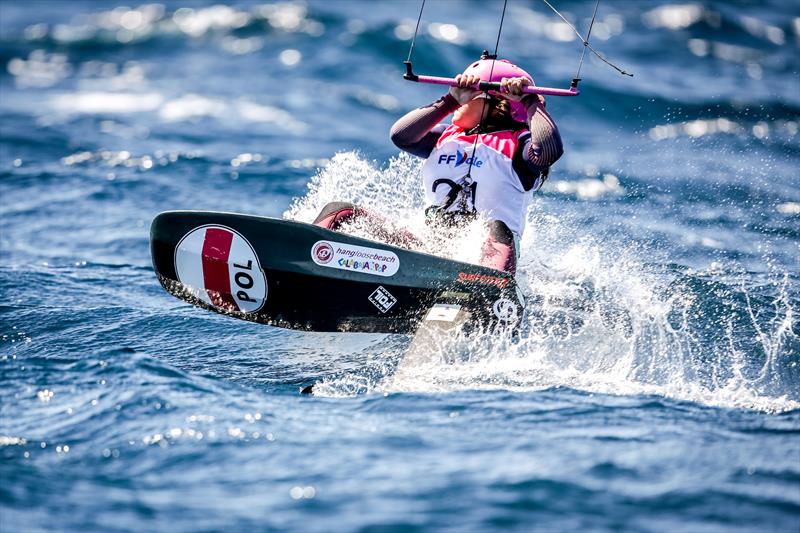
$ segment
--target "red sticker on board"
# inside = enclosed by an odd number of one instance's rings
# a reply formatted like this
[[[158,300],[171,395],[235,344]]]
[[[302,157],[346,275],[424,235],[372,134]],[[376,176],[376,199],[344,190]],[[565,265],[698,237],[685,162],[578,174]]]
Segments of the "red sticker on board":
[[[266,278],[254,249],[244,237],[232,229],[222,226],[209,225],[196,228],[185,235],[178,244],[175,253],[175,266],[178,280],[190,290],[196,297],[209,304],[227,311],[238,311],[248,313],[256,312],[262,308],[267,298],[267,285]]]

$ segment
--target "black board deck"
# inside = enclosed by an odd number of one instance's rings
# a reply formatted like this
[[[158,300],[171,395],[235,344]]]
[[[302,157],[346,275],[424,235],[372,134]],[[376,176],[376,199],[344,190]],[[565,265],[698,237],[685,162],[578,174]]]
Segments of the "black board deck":
[[[474,322],[514,325],[523,311],[514,279],[509,273],[438,257],[347,235],[305,223],[271,218],[228,213],[192,211],[172,211],[159,214],[151,225],[151,251],[154,268],[163,287],[175,296],[201,307],[238,318],[285,328],[312,331],[412,333],[421,320],[450,321],[469,319]]]

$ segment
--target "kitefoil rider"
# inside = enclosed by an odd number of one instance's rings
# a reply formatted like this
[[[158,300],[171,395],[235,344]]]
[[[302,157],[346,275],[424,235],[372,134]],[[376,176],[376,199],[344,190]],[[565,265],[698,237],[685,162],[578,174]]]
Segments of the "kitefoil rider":
[[[535,82],[526,71],[506,60],[493,59],[486,53],[456,77],[459,87],[451,87],[448,93],[429,105],[413,110],[398,120],[391,129],[391,140],[401,149],[414,155],[427,158],[422,168],[422,177],[429,208],[425,211],[432,223],[445,228],[479,217],[487,222],[488,236],[482,247],[481,265],[515,274],[519,248],[519,239],[525,227],[527,207],[532,192],[538,190],[547,178],[550,166],[563,155],[562,142],[555,123],[546,110],[544,98],[539,95],[522,93],[523,88]],[[332,230],[356,217],[377,217],[362,208],[338,202],[326,206],[314,222]],[[484,92],[474,88],[480,80],[501,82],[501,91]],[[393,232],[382,237],[395,243],[417,240],[407,232]],[[451,125],[440,124],[450,113],[454,113]]]

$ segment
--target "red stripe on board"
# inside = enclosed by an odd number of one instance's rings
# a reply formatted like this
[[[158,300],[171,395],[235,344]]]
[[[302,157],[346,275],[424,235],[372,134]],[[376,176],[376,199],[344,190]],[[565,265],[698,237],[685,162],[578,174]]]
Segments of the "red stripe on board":
[[[205,289],[215,306],[237,312],[239,309],[231,294],[230,281],[228,266],[228,259],[233,238],[233,234],[229,231],[217,228],[207,228],[205,236],[202,253],[202,263]]]

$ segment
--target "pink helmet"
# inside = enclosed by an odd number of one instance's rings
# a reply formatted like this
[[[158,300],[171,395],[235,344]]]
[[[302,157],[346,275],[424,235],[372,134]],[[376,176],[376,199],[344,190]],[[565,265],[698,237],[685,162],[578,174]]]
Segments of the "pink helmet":
[[[526,77],[533,83],[533,77],[524,70],[505,59],[484,59],[482,58],[468,66],[463,73],[465,75],[474,75],[479,77],[483,81],[501,82],[503,78]],[[509,100],[512,118],[516,121],[521,122],[526,122],[527,118],[527,111],[526,107],[523,103]],[[490,94],[497,97],[503,97],[502,93],[490,90]]]

